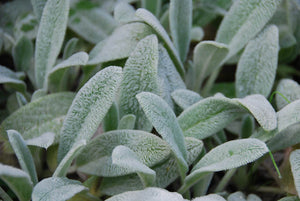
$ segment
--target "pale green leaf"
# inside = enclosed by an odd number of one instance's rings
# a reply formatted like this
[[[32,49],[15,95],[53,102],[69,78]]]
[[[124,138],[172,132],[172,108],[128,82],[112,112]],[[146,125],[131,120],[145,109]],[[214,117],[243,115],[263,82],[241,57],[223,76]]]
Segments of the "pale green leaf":
[[[238,191],[238,192],[233,193],[229,195],[227,200],[230,201],[246,201],[246,197],[245,196],[242,192]]]
[[[112,153],[112,164],[120,167],[124,169],[124,171],[128,173],[126,174],[134,173],[136,172],[139,176],[142,182],[144,187],[153,186],[153,185],[155,181],[156,175],[155,171],[154,171],[141,162],[139,158],[137,156],[132,150],[125,146],[121,145],[120,145],[116,147],[115,147]]]
[[[188,166],[186,161],[187,155],[186,147],[185,147],[183,134],[181,129],[177,121],[175,114],[165,101],[158,96],[154,94],[147,92],[142,92],[136,96],[141,106],[147,117],[157,131],[162,137],[170,146],[176,158],[179,167],[180,175],[183,179],[185,176],[185,174],[188,170]]]
[[[79,168],[79,171],[89,174],[101,176],[119,176],[124,175],[121,168],[117,168],[116,166],[112,166],[111,154],[114,148],[119,145],[123,145],[133,150],[138,157],[143,163],[149,167],[151,167],[167,159],[171,153],[168,144],[160,138],[152,134],[143,131],[133,130],[118,130],[114,131],[111,131],[100,135],[95,138],[85,147],[81,153],[77,158],[76,163]]]
[[[119,116],[118,105],[115,103],[113,103],[103,120],[102,127],[104,132],[110,131],[112,130],[116,130],[118,128],[119,120]],[[130,129],[129,127],[128,129]]]
[[[90,60],[88,64],[92,65],[101,63],[109,61],[117,60],[127,58],[135,48],[139,41],[148,35],[153,33],[152,29],[147,25],[143,23],[136,22],[134,23],[126,24],[116,29],[103,43],[101,48],[98,48],[98,52],[94,51],[94,57]]]
[[[172,107],[170,108],[174,108],[174,105],[171,97],[171,93],[175,90],[180,89],[185,89],[186,87],[175,67],[166,50],[163,46],[159,45],[159,51],[158,70],[158,74],[159,82],[160,86],[159,86],[161,93],[161,97]]]
[[[49,132],[47,132],[45,133],[40,136],[33,138],[29,139],[25,141],[28,146],[34,146],[41,147],[47,149],[54,143],[55,137],[55,133]]]
[[[277,125],[276,114],[273,108],[267,100],[261,95],[252,95],[246,97],[242,99],[231,99],[224,97],[212,97],[204,99],[193,105],[184,110],[178,118],[178,121],[183,131],[185,136],[192,136],[199,139],[203,139],[210,136],[224,128],[231,122],[246,112],[251,113],[261,126],[266,130],[270,131],[275,129]]]
[[[17,100],[19,106],[21,107],[27,104],[28,103],[27,100],[23,94],[19,92],[16,92],[16,96]]]
[[[206,196],[202,196],[198,198],[193,199],[192,201],[226,201],[224,198],[219,195],[215,194],[210,194]]]
[[[61,130],[59,151],[58,152],[58,161],[61,161],[68,152],[76,142],[83,140],[83,139],[87,141],[92,137],[95,132],[111,106],[113,102],[121,81],[122,77],[122,69],[118,67],[111,66],[104,69],[99,72],[95,75],[80,89],[75,98],[70,108],[64,121],[63,126]]]
[[[280,0],[243,0],[238,0],[240,1],[235,1],[223,20],[219,28],[217,33],[216,40],[218,42],[224,43],[229,45],[229,51],[228,58],[234,55],[244,47],[248,42],[250,40],[255,37],[271,18],[275,12],[280,2]]]
[[[182,63],[179,56],[177,51],[174,46],[167,33],[162,26],[158,20],[153,14],[146,10],[142,8],[141,8],[136,11],[136,16],[137,16],[142,19],[145,23],[150,25],[156,32],[160,38],[162,38],[166,45],[166,47],[174,63],[177,70],[181,76],[183,76],[185,71]]]
[[[121,1],[115,6],[114,11],[114,16],[115,20],[122,24],[128,23],[133,21],[137,21],[138,19],[135,15],[135,11],[134,7],[127,3]]]
[[[191,36],[192,20],[193,1],[191,0],[171,0],[170,3],[169,14],[170,28],[171,34],[175,48],[178,50],[181,61],[185,62],[189,49],[189,45]]]
[[[227,55],[229,51],[229,49],[227,45],[213,41],[201,41],[195,48],[193,54],[193,59],[195,71],[195,77],[194,90],[198,92],[205,78],[206,78],[214,72],[220,68],[220,66]]]
[[[262,201],[262,199],[256,195],[254,194],[249,194],[247,197],[247,201]]]
[[[295,81],[290,79],[282,79],[278,84],[276,90],[277,91],[281,93],[288,101],[292,102],[296,100],[300,99],[300,88],[299,84]],[[289,103],[279,94],[276,94],[276,105],[279,110],[281,109]]]
[[[291,169],[293,174],[294,182],[298,195],[299,197],[300,195],[300,150],[297,150],[293,151],[290,155],[290,159]]]
[[[272,25],[266,28],[254,39],[249,42],[244,51],[239,61],[236,73],[236,80],[235,85],[236,93],[237,97],[244,97],[251,94],[261,94],[267,98],[272,89],[275,78],[277,66],[279,46],[278,30],[276,26]]]
[[[26,86],[24,82],[17,77],[16,73],[5,67],[0,65],[0,84],[6,84],[15,89],[21,92],[25,92],[26,88]]]
[[[31,197],[31,194],[33,187],[32,181],[27,173],[19,169],[9,166],[1,164],[0,165],[0,177],[16,195],[20,201],[29,201]]]
[[[204,30],[200,27],[192,27],[191,32],[191,42],[199,42],[203,39],[204,35]]]
[[[48,0],[31,0],[31,2],[35,15],[38,20],[40,20],[41,17],[43,12],[44,7],[47,1]]]
[[[14,60],[14,64],[17,71],[22,71],[27,72],[31,65],[32,65],[33,53],[34,51],[32,42],[26,36],[22,36],[17,42],[13,49],[12,55]]]
[[[21,15],[20,14],[14,23],[14,28],[13,30],[15,38],[17,41],[22,37],[24,36],[30,40],[31,40],[35,39],[38,31],[38,21],[36,17],[31,13],[32,12]]]
[[[86,140],[81,140],[79,141],[74,143],[70,150],[68,152],[60,162],[55,171],[53,174],[53,177],[65,177],[67,174],[68,169],[70,166],[75,157],[79,154],[82,149],[86,144]]]
[[[75,38],[71,38],[70,41],[69,39],[65,45],[63,53],[63,59],[65,60],[71,56],[75,53],[77,49],[76,49],[78,45],[79,39],[74,37]]]
[[[171,94],[173,99],[178,106],[183,109],[183,110],[200,101],[202,98],[199,94],[193,91],[185,89],[180,89],[176,90]]]
[[[21,134],[14,130],[8,130],[7,132],[9,140],[10,143],[18,159],[20,165],[23,170],[28,173],[34,185],[38,182],[37,174],[34,161],[32,157],[31,153],[26,144],[26,143],[22,137]]]
[[[63,42],[68,20],[69,10],[69,0],[52,0],[47,2],[44,8],[40,23],[36,41],[35,56],[35,77],[38,88],[42,88],[45,86],[47,73],[51,70],[54,64],[59,53]]]
[[[38,183],[33,190],[32,197],[32,201],[64,201],[69,199],[76,195],[78,193],[89,190],[78,181],[72,180],[65,178],[51,177],[46,179],[45,179]]]
[[[123,193],[112,197],[106,200],[107,201],[160,201],[164,200],[181,201],[188,201],[184,199],[183,199],[182,195],[179,194],[175,192],[168,192],[168,191],[164,189],[156,188],[150,187],[152,188],[147,188],[143,190],[137,191],[132,191]]]
[[[124,69],[124,77],[122,81],[121,87],[119,104],[120,110],[120,116],[123,116],[127,114],[132,114],[136,115],[136,128],[142,130],[149,131],[153,128],[150,122],[149,122],[141,108],[139,106],[138,102],[135,97],[139,93],[145,91],[153,92],[154,93],[158,93],[158,80],[157,76],[158,54],[158,43],[157,39],[155,35],[150,35],[140,41],[126,62]]]
[[[136,116],[132,114],[127,114],[129,115],[125,115],[120,119],[118,127],[118,130],[125,129],[134,129],[135,124],[136,120]]]
[[[46,91],[42,89],[37,89],[39,90],[34,91],[31,97],[31,102],[32,102],[38,99],[39,98],[40,98],[47,95],[47,92]]]
[[[180,193],[183,193],[189,189],[193,185],[202,178],[202,177],[211,172],[221,171],[230,169],[242,166],[254,161],[262,156],[269,151],[265,143],[259,140],[255,139],[242,139],[230,141],[218,146],[210,151],[194,166],[191,173],[187,176],[183,185],[179,190]]]
[[[141,4],[142,8],[144,8],[152,13],[157,17],[159,17],[161,9],[162,4],[162,0],[141,0]]]
[[[14,129],[20,132],[25,140],[31,139],[40,136],[46,132],[52,132],[56,134],[57,138],[62,124],[63,120],[72,102],[74,97],[74,93],[68,92],[63,92],[65,93],[60,93],[48,95],[39,98],[34,101],[29,103],[16,111],[5,119],[0,126],[0,133],[2,138],[7,139],[6,134],[6,130]]]

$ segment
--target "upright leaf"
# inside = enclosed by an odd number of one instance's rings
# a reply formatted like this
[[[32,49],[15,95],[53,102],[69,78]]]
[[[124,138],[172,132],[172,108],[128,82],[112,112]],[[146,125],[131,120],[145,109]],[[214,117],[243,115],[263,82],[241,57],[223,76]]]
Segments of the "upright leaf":
[[[39,88],[43,88],[46,83],[46,76],[53,66],[59,53],[63,42],[68,20],[69,10],[69,0],[52,0],[47,2],[44,8],[40,23],[36,41],[35,56],[35,73],[36,83]]]
[[[118,165],[119,166],[123,168],[129,173],[137,172],[137,173],[142,181],[144,187],[153,186],[155,181],[156,173],[140,161],[140,160],[137,156],[132,150],[125,146],[121,145],[120,145],[115,148],[114,149],[112,153],[112,164]]]
[[[68,112],[61,130],[59,151],[58,152],[58,161],[61,161],[63,158],[71,149],[74,144],[84,139],[84,140],[88,141],[92,137],[94,133],[97,129],[102,120],[112,104],[120,84],[122,77],[122,69],[118,67],[109,67],[102,70],[92,77],[80,90],[77,94]]]
[[[136,120],[136,116],[132,114],[130,114],[123,116],[120,120],[118,126],[118,130],[125,129],[134,129],[135,124]]]
[[[68,58],[74,54],[76,52],[79,39],[74,37],[75,38],[71,38],[70,41],[69,39],[65,45],[63,53],[63,58],[64,60]]]
[[[0,177],[16,195],[20,201],[28,201],[30,200],[33,187],[32,181],[27,173],[19,169],[9,166],[1,164],[0,165]]]
[[[5,67],[0,65],[0,84],[6,84],[15,89],[21,92],[25,92],[26,88],[26,86],[24,82],[20,80],[14,72],[9,69]]]
[[[22,36],[17,42],[13,49],[12,55],[14,60],[14,64],[16,68],[17,71],[22,71],[27,72],[31,66],[32,65],[33,51],[34,53],[33,45],[30,39],[29,40],[26,36]]]
[[[76,195],[78,193],[89,190],[78,181],[72,180],[65,178],[51,177],[46,179],[45,179],[38,183],[33,190],[32,197],[32,201],[64,201],[69,199]]]
[[[103,121],[102,125],[104,132],[110,131],[112,130],[116,130],[118,128],[119,120],[119,116],[118,105],[115,103],[113,103],[106,115]]]
[[[262,30],[264,31],[254,39],[249,42],[244,51],[239,61],[238,66],[236,73],[236,80],[235,85],[236,93],[237,97],[242,97],[253,94],[261,94],[267,98],[272,89],[276,73],[278,56],[279,46],[278,30],[276,26],[272,25]]]
[[[151,130],[152,126],[139,106],[138,102],[135,97],[139,93],[143,91],[147,91],[155,93],[158,93],[157,69],[158,61],[158,43],[157,39],[155,35],[150,35],[140,41],[126,62],[124,69],[124,78],[121,85],[120,106],[120,116],[123,116],[127,114],[132,114],[136,115],[136,128],[147,131]]]
[[[292,102],[298,99],[300,99],[300,88],[299,84],[295,81],[290,79],[283,79],[278,83],[276,91],[280,92],[288,101]],[[277,93],[276,96],[276,105],[278,109],[282,109],[284,106],[288,105],[288,103],[281,95]]]
[[[18,159],[20,165],[23,170],[28,173],[34,185],[38,182],[36,168],[35,169],[35,164],[29,149],[28,148],[25,141],[23,139],[21,135],[17,131],[13,130],[8,130],[8,137],[11,145]]]
[[[255,139],[242,139],[230,141],[216,147],[206,154],[193,168],[191,173],[187,176],[183,185],[178,192],[183,193],[189,189],[193,185],[202,178],[202,177],[211,172],[221,171],[230,169],[242,166],[246,164],[254,161],[262,156],[269,151],[265,143],[259,140]]]
[[[142,0],[141,3],[142,8],[144,8],[149,11],[153,13],[156,17],[159,17],[161,9],[162,4],[162,0]]]
[[[189,50],[189,46],[191,35],[192,21],[193,1],[191,0],[171,0],[170,3],[169,19],[170,23],[170,28],[171,34],[175,48],[178,50],[181,60],[183,63],[186,59],[187,54]]]
[[[137,16],[142,19],[145,23],[150,25],[156,32],[158,35],[158,36],[162,38],[166,45],[166,47],[175,65],[177,70],[181,76],[183,76],[185,71],[183,67],[183,65],[181,61],[177,51],[173,45],[167,33],[162,26],[158,20],[153,14],[148,11],[144,9],[141,8],[136,11],[136,16]]]
[[[177,105],[183,109],[183,110],[200,101],[202,98],[199,94],[193,91],[185,89],[180,89],[176,90],[171,94],[173,99]]]
[[[217,33],[216,40],[218,42],[224,43],[229,45],[229,51],[228,58],[234,55],[239,51],[260,31],[271,18],[275,12],[281,0],[245,0],[240,1],[235,1],[223,20],[219,28]]]
[[[179,168],[181,178],[185,178],[185,174],[188,170],[188,166],[186,161],[187,153],[186,148],[184,143],[184,139],[182,131],[178,123],[175,115],[171,108],[170,108],[166,102],[156,95],[148,92],[142,92],[136,96],[141,106],[147,117],[150,121],[154,127],[164,140],[168,142],[177,160]]]
[[[298,195],[299,197],[300,195],[300,151],[299,149],[294,151],[293,151],[290,156],[290,160],[291,168],[293,174],[294,182]]]
[[[198,92],[205,78],[206,78],[212,73],[217,70],[218,70],[221,64],[227,55],[229,51],[229,47],[225,44],[212,41],[202,41],[196,46],[194,50],[193,57],[195,71],[195,75],[194,90]]]
[[[48,0],[31,0],[31,4],[32,4],[35,15],[38,20],[40,20],[41,17],[43,12],[44,7],[47,1]]]
[[[135,11],[134,7],[127,3],[123,2],[120,2],[115,6],[114,11],[114,17],[118,22],[122,24],[127,24],[125,23],[131,22],[138,19],[135,15]]]

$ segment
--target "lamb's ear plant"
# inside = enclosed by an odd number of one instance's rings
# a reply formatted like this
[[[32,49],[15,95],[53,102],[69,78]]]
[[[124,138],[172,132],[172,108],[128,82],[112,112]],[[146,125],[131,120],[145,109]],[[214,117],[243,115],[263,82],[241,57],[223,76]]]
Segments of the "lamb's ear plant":
[[[157,201],[165,200],[184,201],[274,201],[299,201],[300,183],[300,155],[299,151],[300,111],[300,95],[298,62],[300,53],[300,4],[298,0],[172,0],[168,1],[156,0],[102,1],[79,0],[15,0],[0,4],[0,200],[42,201],[75,200],[98,201]]]

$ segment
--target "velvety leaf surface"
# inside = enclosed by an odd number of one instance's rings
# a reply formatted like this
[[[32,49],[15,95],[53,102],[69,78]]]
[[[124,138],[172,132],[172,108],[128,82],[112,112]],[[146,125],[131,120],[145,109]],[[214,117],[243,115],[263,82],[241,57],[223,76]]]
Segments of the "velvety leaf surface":
[[[193,199],[192,201],[226,201],[224,198],[219,195],[215,194],[210,194],[206,196],[202,196],[198,198]]]
[[[135,23],[126,24],[118,28],[104,41],[103,40],[103,45],[98,51],[92,59],[87,63],[92,65],[101,63],[120,59],[127,58],[135,48],[139,41],[154,32],[152,30],[147,24],[137,22]]]
[[[155,93],[158,93],[158,80],[157,76],[158,54],[158,43],[157,39],[155,35],[150,35],[140,41],[126,62],[124,69],[124,77],[121,84],[120,98],[119,100],[120,112],[120,116],[123,116],[127,114],[132,114],[136,115],[136,128],[141,130],[150,131],[152,128],[152,126],[141,109],[135,96],[139,93],[143,91],[147,91]]]
[[[81,153],[77,158],[76,163],[80,171],[88,174],[102,176],[120,176],[128,173],[123,173],[122,169],[112,165],[111,155],[114,148],[119,145],[123,145],[131,149],[143,163],[149,167],[151,167],[167,159],[171,153],[169,145],[164,141],[160,138],[152,134],[143,131],[133,130],[118,130],[114,131],[111,131],[100,135],[95,138],[83,149]]]
[[[33,10],[35,14],[36,18],[40,20],[41,17],[43,12],[43,9],[47,1],[48,0],[31,0],[31,5],[32,3]]]
[[[49,147],[54,143],[55,137],[55,133],[49,132],[47,132],[45,133],[40,136],[33,138],[29,139],[25,141],[27,145],[31,146],[35,146],[40,147],[47,149]]]
[[[127,114],[129,115],[125,115],[120,119],[118,127],[118,130],[125,129],[134,129],[135,124],[136,120],[136,116],[132,114]]]
[[[184,110],[194,104],[200,101],[202,98],[199,94],[193,91],[185,89],[176,89],[171,95],[176,104]]]
[[[18,159],[20,165],[23,170],[28,173],[34,185],[38,182],[37,175],[37,174],[34,161],[30,151],[27,146],[21,135],[21,134],[14,130],[8,130],[7,132],[9,140],[10,143]]]
[[[245,195],[241,192],[240,191],[238,192],[232,193],[229,195],[227,200],[230,201],[246,201],[246,199]]]
[[[2,164],[0,164],[0,177],[16,195],[20,201],[28,201],[30,200],[33,187],[32,181],[27,173],[19,169],[9,166]]]
[[[181,61],[185,61],[189,49],[190,37],[191,39],[192,17],[193,1],[191,0],[171,0],[170,3],[169,14],[170,28],[171,34],[175,48],[178,50]]]
[[[295,186],[299,197],[300,193],[300,150],[296,150],[292,152],[290,156],[290,160],[291,168],[293,175]]]
[[[244,51],[239,61],[238,66],[236,73],[236,80],[235,85],[236,93],[237,97],[244,97],[248,95],[255,94],[261,94],[267,98],[272,89],[275,78],[278,60],[279,42],[278,30],[275,25],[271,25],[266,28],[254,39],[249,42]]]
[[[240,50],[261,30],[274,14],[280,1],[266,0],[251,0],[253,1],[245,0],[235,1],[226,15],[221,24],[217,32],[216,41],[223,43],[228,44],[230,51],[228,57],[230,57],[234,55]]]
[[[47,74],[52,68],[55,63],[57,57],[60,52],[61,47],[63,42],[68,20],[69,10],[69,0],[53,0],[51,1],[47,1],[43,10],[43,11],[36,40],[35,57],[35,77],[38,88],[43,88],[46,83],[46,78]]]
[[[188,166],[186,161],[187,153],[186,148],[184,143],[184,139],[182,131],[177,121],[175,114],[165,101],[164,101],[158,96],[154,94],[147,92],[142,92],[136,96],[141,106],[147,117],[157,131],[162,137],[170,146],[177,160],[181,177],[184,178],[185,174],[188,170]]]
[[[158,20],[153,14],[146,10],[142,8],[141,8],[136,11],[136,16],[137,16],[143,20],[146,24],[150,25],[163,40],[165,42],[167,50],[171,57],[175,65],[177,70],[181,76],[183,76],[185,71],[183,67],[183,65],[180,59],[178,52],[175,48],[167,33],[162,26]]]
[[[137,21],[138,19],[135,15],[135,11],[134,7],[129,4],[124,2],[121,2],[117,4],[114,9],[114,17],[119,23],[123,24],[134,21]]]
[[[16,73],[15,73],[9,69],[5,67],[0,65],[0,84],[7,84],[13,88],[19,91],[24,92],[26,90],[26,86],[24,82],[17,77]]]
[[[65,178],[51,177],[46,179],[45,179],[38,183],[35,187],[32,194],[32,201],[63,201],[67,200],[71,198],[78,193],[82,192],[87,190],[88,189],[79,182],[79,181],[72,180]]]
[[[290,79],[282,79],[278,84],[276,90],[277,91],[281,93],[288,101],[292,102],[296,100],[300,99],[300,88],[299,84],[295,81]],[[279,110],[281,109],[289,103],[281,96],[282,95],[276,94],[276,95],[276,105]]]
[[[111,66],[104,69],[99,72],[90,79],[80,90],[77,94],[68,112],[61,130],[59,151],[58,152],[58,161],[61,161],[62,159],[72,147],[75,143],[84,139],[84,140],[88,141],[92,137],[95,132],[111,106],[113,102],[121,81],[122,77],[122,69],[119,67],[115,67]]]

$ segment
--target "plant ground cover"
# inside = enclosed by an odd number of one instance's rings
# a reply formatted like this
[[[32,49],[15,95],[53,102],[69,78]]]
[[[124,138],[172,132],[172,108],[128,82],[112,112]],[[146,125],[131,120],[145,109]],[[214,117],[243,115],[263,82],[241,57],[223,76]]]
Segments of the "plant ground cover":
[[[0,2],[0,200],[41,201],[79,200],[90,201],[160,201],[164,200],[191,201],[299,201],[300,191],[300,82],[300,0],[65,0],[13,0]]]

